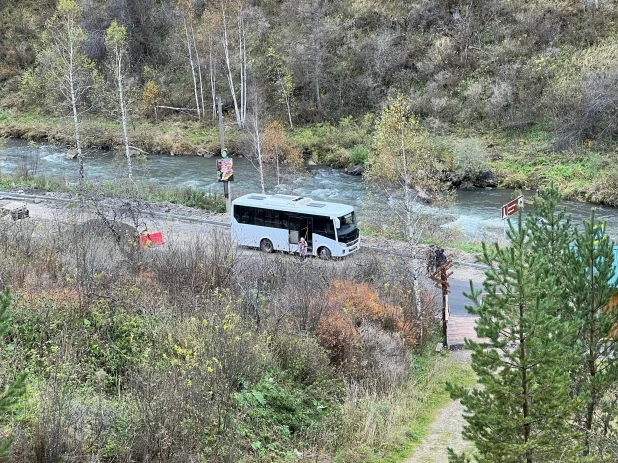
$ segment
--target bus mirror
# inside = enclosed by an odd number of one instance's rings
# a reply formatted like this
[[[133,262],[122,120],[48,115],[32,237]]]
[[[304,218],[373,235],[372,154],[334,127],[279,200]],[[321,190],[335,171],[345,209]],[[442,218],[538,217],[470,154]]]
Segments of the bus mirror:
[[[334,218],[334,222],[336,230],[337,228],[338,230],[341,226],[340,220],[338,218]]]

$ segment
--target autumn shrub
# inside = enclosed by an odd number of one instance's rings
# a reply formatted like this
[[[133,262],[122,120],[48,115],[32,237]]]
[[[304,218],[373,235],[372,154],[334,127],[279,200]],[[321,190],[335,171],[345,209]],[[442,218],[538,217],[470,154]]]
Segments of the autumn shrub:
[[[405,346],[414,346],[418,341],[418,333],[413,321],[405,320],[402,308],[383,302],[380,298],[378,292],[367,283],[359,283],[352,280],[330,282],[329,291],[329,309],[320,320],[317,331],[318,338],[329,353],[332,362],[343,367],[347,373],[358,379],[373,381],[379,386],[380,379],[399,380],[405,370]],[[389,373],[384,375],[386,369]]]
[[[187,319],[166,322],[161,328],[156,348],[145,357],[145,361],[133,375],[131,388],[137,398],[141,425],[136,434],[136,455],[157,457],[155,461],[175,461],[196,456],[203,452],[212,457],[209,461],[221,461],[225,456],[234,460],[250,447],[237,431],[236,422],[235,393],[257,382],[270,363],[265,334],[253,330],[253,325],[236,313],[231,295],[222,292],[214,295],[196,316]]]
[[[0,282],[19,288],[26,286],[32,287],[47,286],[60,282],[62,274],[62,262],[60,240],[50,227],[28,220],[18,221],[0,221]]]
[[[206,237],[195,234],[184,241],[168,240],[164,248],[155,248],[146,250],[142,257],[142,270],[153,274],[159,288],[176,297],[187,296],[190,300],[196,295],[206,293],[217,288],[227,288],[233,283],[233,275],[238,256],[237,251],[228,234],[217,231]]]

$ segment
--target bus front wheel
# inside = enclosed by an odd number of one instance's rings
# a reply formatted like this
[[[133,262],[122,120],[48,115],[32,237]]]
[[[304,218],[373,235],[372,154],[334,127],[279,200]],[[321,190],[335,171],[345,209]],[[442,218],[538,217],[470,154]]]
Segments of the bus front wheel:
[[[331,250],[326,247],[322,247],[318,249],[318,256],[323,259],[330,259],[332,256]]]
[[[272,242],[268,239],[262,239],[260,243],[260,250],[263,252],[268,253],[272,253],[274,248]]]

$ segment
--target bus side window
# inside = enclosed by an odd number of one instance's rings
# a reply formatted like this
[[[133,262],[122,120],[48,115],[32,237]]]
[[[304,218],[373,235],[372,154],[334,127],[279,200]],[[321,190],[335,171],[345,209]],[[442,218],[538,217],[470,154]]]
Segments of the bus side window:
[[[280,220],[279,215],[279,211],[271,210],[266,210],[265,213],[265,226],[273,228],[279,228],[279,224]]]
[[[313,216],[313,224],[314,232],[327,238],[334,239],[335,236],[333,223],[331,219],[327,217],[317,216]]]
[[[246,206],[241,206],[241,218],[240,223],[253,225],[254,223],[254,208]]]
[[[257,208],[259,209],[255,209],[255,225],[260,226],[264,226],[265,220],[265,209],[261,209]]]
[[[285,211],[281,211],[280,214],[280,222],[278,226],[280,228],[284,229],[288,229],[288,227],[289,213]]]

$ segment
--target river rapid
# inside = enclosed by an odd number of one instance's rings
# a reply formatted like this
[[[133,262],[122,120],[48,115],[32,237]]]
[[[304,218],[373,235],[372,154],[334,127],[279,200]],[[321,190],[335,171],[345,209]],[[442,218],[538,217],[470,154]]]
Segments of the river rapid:
[[[276,185],[276,177],[271,174],[266,177],[266,192],[292,194],[310,197],[314,199],[351,204],[358,209],[361,222],[364,209],[389,208],[384,196],[366,187],[361,178],[345,174],[342,170],[321,166],[310,166],[301,172],[284,174],[281,185]],[[441,226],[457,233],[461,232],[468,241],[498,240],[502,236],[503,222],[500,216],[501,206],[514,198],[513,190],[478,189],[469,191],[457,190],[455,204],[447,210],[428,206],[418,206],[425,211],[440,217]],[[139,182],[151,183],[157,187],[175,187],[190,186],[213,193],[222,194],[223,188],[216,180],[216,158],[153,155],[134,163],[134,179]],[[29,174],[65,178],[67,182],[77,182],[78,165],[76,160],[67,159],[68,149],[50,144],[30,144],[26,141],[8,139],[0,148],[0,172],[12,173],[28,169]],[[126,179],[126,161],[122,154],[88,150],[85,154],[85,170],[87,181],[95,183]],[[618,209],[564,200],[563,205],[577,223],[590,216],[591,209],[595,207],[597,218],[606,222],[606,234],[618,242]],[[231,184],[232,198],[251,192],[259,192],[261,188],[258,171],[246,158],[234,158],[234,180]],[[524,191],[524,196],[532,197],[534,191]]]

